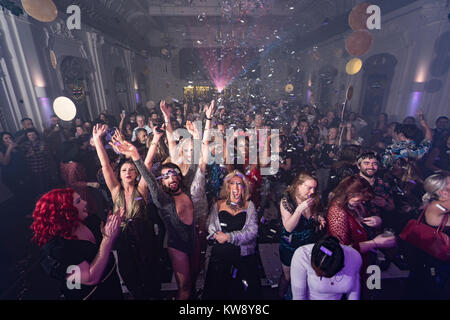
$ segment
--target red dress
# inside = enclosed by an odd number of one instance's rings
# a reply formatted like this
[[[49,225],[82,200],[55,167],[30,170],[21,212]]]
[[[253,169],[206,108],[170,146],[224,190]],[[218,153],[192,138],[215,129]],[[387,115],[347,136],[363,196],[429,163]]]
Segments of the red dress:
[[[328,210],[327,220],[328,234],[337,238],[343,246],[344,245],[351,246],[361,254],[363,260],[363,264],[361,270],[362,274],[366,275],[366,270],[369,264],[367,253],[361,253],[359,244],[368,240],[367,234],[364,228],[356,219],[353,215],[343,208],[335,203],[333,203]]]

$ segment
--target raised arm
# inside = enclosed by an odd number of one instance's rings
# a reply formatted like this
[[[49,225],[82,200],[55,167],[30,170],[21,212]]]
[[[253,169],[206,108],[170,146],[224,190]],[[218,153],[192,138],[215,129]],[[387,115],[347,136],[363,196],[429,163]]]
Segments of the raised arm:
[[[206,120],[205,129],[202,142],[201,159],[200,164],[199,166],[203,174],[205,174],[209,156],[209,146],[211,135],[212,122],[212,118],[214,113],[215,102],[213,99],[211,103],[206,109]]]
[[[347,123],[346,126],[346,140],[349,144],[350,143],[352,139],[351,132],[351,125],[352,127],[351,123]]]
[[[97,124],[93,129],[93,138],[96,150],[101,163],[103,175],[104,175],[107,186],[111,193],[115,192],[118,187],[119,189],[120,184],[114,173],[114,172],[110,164],[110,161],[103,145],[102,138],[106,132],[106,127],[102,124]]]
[[[121,120],[119,124],[119,130],[122,134],[124,133],[123,128],[125,116],[122,112],[120,115]]]
[[[310,209],[313,204],[314,200],[315,199],[311,198],[301,203],[295,210],[293,214],[290,214],[286,209],[283,203],[287,200],[283,198],[281,201],[280,206],[282,221],[282,223],[287,232],[292,233],[297,226],[303,213],[304,212],[309,209]]]
[[[280,142],[279,138],[279,134],[275,134],[271,135],[269,131],[269,135],[266,137],[263,149],[263,151],[260,155],[259,163],[260,167],[265,168],[270,167],[272,163],[271,162],[272,156],[271,158],[272,152],[272,148],[271,150],[272,144],[272,139],[273,139],[279,144],[276,148],[280,149],[280,145],[279,147]],[[259,146],[259,141],[258,144]]]
[[[160,108],[163,114],[166,129],[166,133],[168,142],[169,153],[172,160],[172,161],[176,162],[175,155],[177,154],[176,149],[177,145],[175,140],[173,136],[173,129],[171,123],[171,114],[169,109],[166,104],[165,100],[160,101]]]
[[[0,164],[6,166],[10,163],[11,159],[11,154],[13,150],[17,145],[14,143],[9,143],[6,151],[5,154],[4,154],[0,152]]]
[[[125,210],[121,207],[117,213],[109,215],[106,224],[102,230],[103,238],[100,244],[99,250],[95,258],[90,264],[85,261],[78,265],[80,269],[80,282],[83,284],[92,286],[98,284],[101,280],[109,260],[111,250],[112,250],[114,242],[120,232],[120,226],[124,216]]]
[[[183,106],[183,111],[184,119],[188,119],[187,118],[188,105],[186,102]]]
[[[155,128],[152,141],[150,144],[144,163],[148,170],[151,171],[152,169],[153,160],[157,150],[159,144],[161,139],[164,134],[164,128],[161,128],[161,133],[159,130],[158,132],[159,127],[153,127]]]
[[[159,187],[155,177],[152,172],[148,170],[141,158],[135,146],[127,141],[120,142],[113,138],[110,144],[114,149],[123,154],[131,158],[134,162],[137,168],[141,175],[142,179],[144,179],[150,192],[151,197],[153,202],[157,207],[161,209],[164,205],[171,201],[170,195],[168,195]]]
[[[420,110],[418,114],[418,117],[420,121],[421,126],[425,129],[425,140],[432,141],[433,137],[433,135],[432,131],[428,125],[426,121],[422,110]]]

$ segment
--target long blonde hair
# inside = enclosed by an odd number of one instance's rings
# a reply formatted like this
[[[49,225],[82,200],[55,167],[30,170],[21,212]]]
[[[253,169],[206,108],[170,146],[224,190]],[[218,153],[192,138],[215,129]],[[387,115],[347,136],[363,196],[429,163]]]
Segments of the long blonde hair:
[[[243,181],[245,188],[245,189],[241,197],[242,197],[242,201],[246,202],[250,199],[251,195],[251,185],[247,177],[237,170],[234,170],[225,177],[220,193],[219,198],[223,200],[229,200],[230,198],[230,190],[229,183],[233,178],[237,176],[238,177]]]

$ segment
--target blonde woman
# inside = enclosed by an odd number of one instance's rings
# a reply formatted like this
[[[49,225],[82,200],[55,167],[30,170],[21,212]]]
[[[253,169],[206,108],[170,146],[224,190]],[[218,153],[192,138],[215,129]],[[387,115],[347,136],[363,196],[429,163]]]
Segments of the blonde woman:
[[[125,160],[119,164],[118,175],[115,174],[103,144],[103,137],[106,133],[106,127],[100,123],[93,127],[93,138],[97,153],[102,166],[102,171],[107,185],[113,199],[114,211],[121,207],[125,208],[125,216],[116,246],[118,254],[119,271],[128,289],[135,299],[142,300],[154,298],[158,298],[159,292],[159,278],[155,276],[158,272],[158,265],[154,261],[158,259],[157,241],[153,226],[148,216],[146,207],[148,199],[147,183],[144,179],[140,179],[138,169],[131,160]],[[149,166],[149,158],[146,158],[146,165]],[[115,137],[121,135],[116,130]]]
[[[416,250],[415,249],[408,281],[407,292],[411,294],[410,299],[417,299],[448,300],[450,297],[450,259],[445,262],[436,259],[422,251]],[[425,223],[434,228],[438,229],[441,223],[445,223],[442,231],[450,237],[450,176],[444,173],[433,175],[427,178],[424,183],[424,188],[426,192],[422,199],[425,212]]]
[[[251,185],[247,178],[240,172],[236,170],[226,176],[218,202],[214,204],[208,219],[208,239],[214,241],[204,287],[203,299],[210,300],[217,300],[236,299],[241,300],[258,299],[260,291],[260,280],[258,276],[258,263],[256,251],[258,227],[257,222],[257,214],[253,202],[249,201],[251,194]]]

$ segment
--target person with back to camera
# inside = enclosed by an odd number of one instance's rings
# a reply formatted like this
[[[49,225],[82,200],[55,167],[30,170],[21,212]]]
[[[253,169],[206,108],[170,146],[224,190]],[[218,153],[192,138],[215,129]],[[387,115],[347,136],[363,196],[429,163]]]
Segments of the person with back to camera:
[[[116,270],[115,260],[111,251],[115,241],[120,232],[120,225],[124,217],[124,208],[119,208],[116,213],[109,215],[105,224],[95,215],[88,216],[87,209],[87,203],[72,189],[55,189],[42,196],[37,202],[33,215],[34,223],[30,226],[34,233],[33,240],[42,250],[40,262],[46,274],[60,282],[60,289],[66,300],[119,300],[123,299],[120,283]],[[79,268],[81,287],[72,289],[67,286],[68,282],[74,284],[70,277],[70,266]]]
[[[359,300],[360,296],[360,270],[362,263],[362,259],[359,253],[353,248],[348,246],[340,245],[337,238],[331,236],[327,236],[315,244],[309,244],[298,248],[294,253],[291,264],[291,277],[293,300],[340,300],[345,296],[347,300]]]

